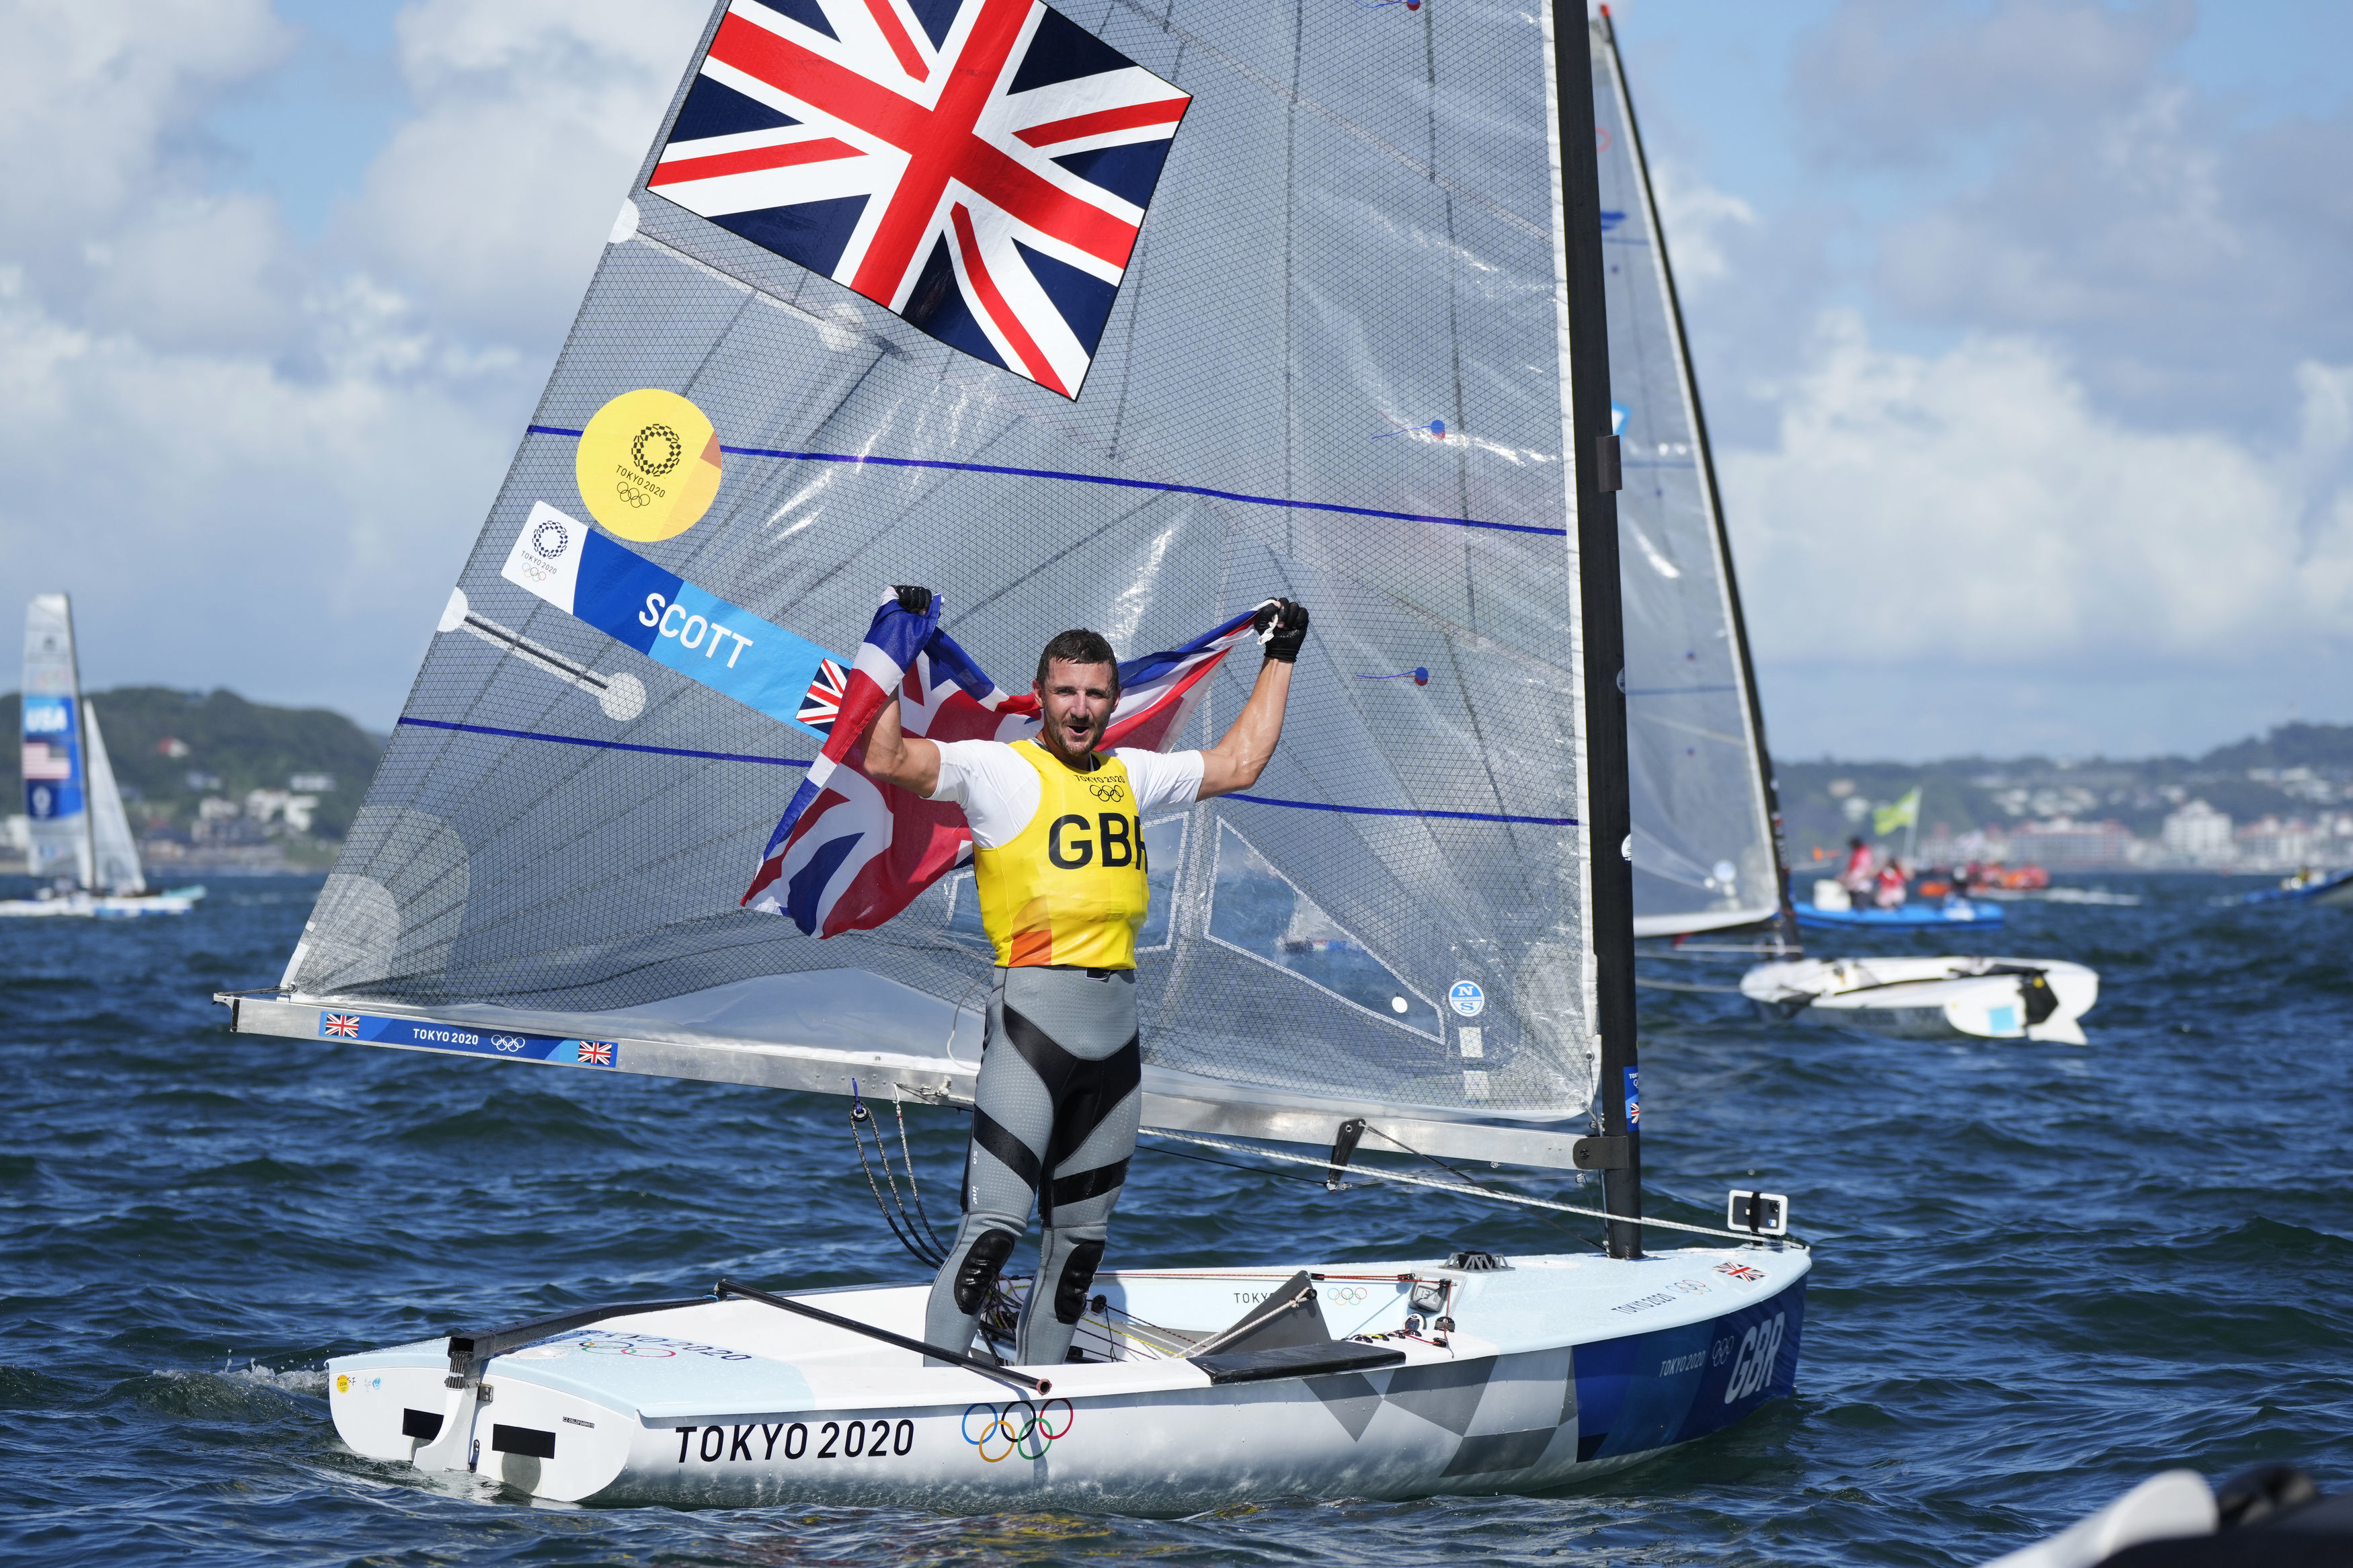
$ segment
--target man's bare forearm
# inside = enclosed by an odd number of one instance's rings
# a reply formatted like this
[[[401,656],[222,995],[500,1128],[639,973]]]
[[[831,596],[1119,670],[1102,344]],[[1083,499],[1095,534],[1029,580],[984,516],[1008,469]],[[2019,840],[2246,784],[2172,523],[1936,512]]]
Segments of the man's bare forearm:
[[[938,784],[939,755],[936,744],[921,737],[912,737],[902,734],[900,700],[894,695],[879,713],[866,736],[863,770],[871,777],[889,782],[928,799]]]
[[[1208,798],[1247,788],[1255,784],[1273,753],[1281,735],[1293,667],[1291,663],[1271,659],[1264,663],[1244,708],[1219,742],[1203,752],[1203,776],[1198,798]]]

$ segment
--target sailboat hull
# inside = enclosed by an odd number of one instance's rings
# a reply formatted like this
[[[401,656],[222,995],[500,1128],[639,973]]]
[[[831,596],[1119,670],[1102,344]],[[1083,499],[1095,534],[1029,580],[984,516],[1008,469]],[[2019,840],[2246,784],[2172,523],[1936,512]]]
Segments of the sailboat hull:
[[[1799,960],[1759,964],[1744,974],[1739,988],[1767,1018],[1821,1024],[1904,1039],[2014,1038],[2077,1045],[2087,1043],[2079,1021],[2098,1000],[2098,973],[2084,965],[2057,960],[1992,957],[1876,957],[1865,959]]]
[[[1191,1361],[1139,1357],[1056,1367],[1044,1395],[960,1368],[922,1368],[913,1355],[737,1299],[617,1318],[492,1360],[476,1389],[446,1389],[446,1340],[332,1361],[330,1400],[343,1439],[359,1452],[559,1501],[732,1508],[776,1504],[920,1507],[955,1512],[1041,1509],[1166,1514],[1281,1495],[1386,1498],[1538,1489],[1614,1469],[1731,1425],[1794,1388],[1808,1262],[1802,1250],[1759,1247],[1676,1251],[1630,1262],[1596,1258],[1521,1258],[1506,1270],[1466,1274],[1422,1264],[1333,1266],[1318,1286],[1335,1333],[1377,1335],[1404,1360],[1377,1370],[1215,1384]],[[1208,1327],[1263,1296],[1285,1270],[1103,1275],[1097,1287],[1115,1312],[1151,1310]],[[826,1310],[890,1329],[919,1323],[925,1286],[824,1292]],[[1446,1345],[1398,1334],[1414,1285],[1445,1287],[1459,1327]],[[1081,1348],[1126,1356],[1135,1348],[1104,1331],[1125,1318],[1092,1312],[1082,1327]]]
[[[2236,901],[2246,904],[2282,902],[2297,902],[2340,907],[2353,907],[2353,869],[2298,884],[2263,889],[2242,896]]]
[[[79,891],[54,898],[0,900],[0,918],[56,918],[137,919],[149,916],[187,914],[204,896],[205,889],[198,887],[150,895],[122,896],[95,894]]]
[[[1981,900],[1954,900],[1907,904],[1894,909],[1862,909],[1831,910],[1807,903],[1794,906],[1799,925],[1806,929],[1862,928],[1870,929],[1939,927],[1958,924],[2001,924],[2005,915],[1999,904]]]

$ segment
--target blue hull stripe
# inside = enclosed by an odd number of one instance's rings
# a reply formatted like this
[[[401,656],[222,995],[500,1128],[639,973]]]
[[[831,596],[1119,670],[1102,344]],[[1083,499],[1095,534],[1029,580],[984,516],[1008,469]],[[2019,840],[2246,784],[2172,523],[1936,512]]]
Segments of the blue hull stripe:
[[[1805,1280],[1770,1298],[1707,1321],[1580,1346],[1575,1351],[1579,1462],[1613,1458],[1686,1442],[1737,1422],[1768,1401],[1793,1393],[1802,1327]]]

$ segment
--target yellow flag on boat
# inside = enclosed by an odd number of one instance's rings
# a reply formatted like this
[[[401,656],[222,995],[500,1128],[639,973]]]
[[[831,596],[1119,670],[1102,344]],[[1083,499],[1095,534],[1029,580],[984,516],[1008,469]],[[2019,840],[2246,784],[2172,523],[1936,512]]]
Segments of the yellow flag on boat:
[[[1901,827],[1916,826],[1921,795],[1920,788],[1916,786],[1896,802],[1875,808],[1873,820],[1875,835],[1883,837]]]

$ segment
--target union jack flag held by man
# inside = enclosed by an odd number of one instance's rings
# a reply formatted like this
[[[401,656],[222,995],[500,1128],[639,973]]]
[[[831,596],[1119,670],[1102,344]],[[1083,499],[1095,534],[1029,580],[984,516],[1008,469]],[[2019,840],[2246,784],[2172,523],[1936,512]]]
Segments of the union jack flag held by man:
[[[649,189],[773,252],[842,283],[943,342],[1074,399],[1092,361],[1188,97],[1039,0],[734,0],[713,37],[649,182]]]
[[[1041,722],[1037,697],[999,689],[939,626],[943,604],[936,595],[923,613],[910,612],[886,595],[851,667],[828,740],[775,830],[742,904],[792,919],[804,931],[823,937],[881,926],[942,877],[971,860],[971,832],[960,807],[873,781],[863,770],[865,738],[874,720],[893,695],[900,697],[902,731],[940,742],[982,739],[1010,742],[1037,735]],[[1175,648],[1120,665],[1121,693],[1099,749],[1128,746],[1164,751],[1179,731],[1216,668],[1234,647],[1252,637],[1261,605]]]

